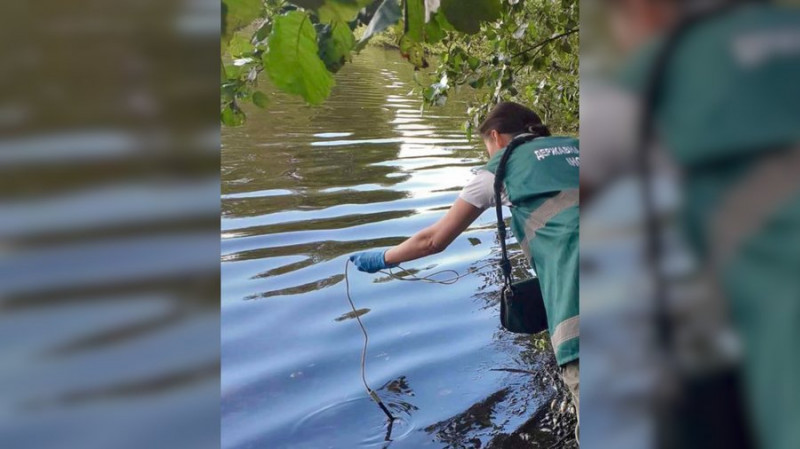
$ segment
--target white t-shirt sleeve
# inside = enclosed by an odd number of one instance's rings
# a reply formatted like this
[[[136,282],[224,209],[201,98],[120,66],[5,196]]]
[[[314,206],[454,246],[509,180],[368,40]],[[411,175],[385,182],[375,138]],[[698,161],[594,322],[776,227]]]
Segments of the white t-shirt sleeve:
[[[479,209],[484,210],[495,206],[494,197],[494,174],[486,170],[482,169],[477,172],[475,177],[463,188],[459,195],[460,198]],[[502,200],[504,205],[511,206],[505,191],[502,192]]]

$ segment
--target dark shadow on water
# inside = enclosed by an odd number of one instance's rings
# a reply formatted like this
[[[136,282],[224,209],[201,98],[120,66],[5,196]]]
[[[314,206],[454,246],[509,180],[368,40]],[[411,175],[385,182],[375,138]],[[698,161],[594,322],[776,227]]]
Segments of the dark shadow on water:
[[[323,192],[316,189],[309,189],[304,186],[297,193],[284,195],[268,195],[242,198],[224,199],[222,213],[224,217],[249,217],[295,210],[311,211],[323,209],[344,204],[363,204],[386,203],[407,198],[409,194],[405,192],[383,188],[377,188],[373,190],[365,190],[345,189],[329,192]],[[379,178],[370,182],[377,185],[387,182],[387,178]],[[328,188],[336,184],[320,186],[320,189]],[[392,181],[400,182],[404,180],[392,177]],[[279,184],[280,188],[287,188],[283,184]]]
[[[301,261],[281,266],[256,275],[251,278],[254,279],[258,279],[281,275],[305,268],[314,264],[315,262],[312,258],[308,258]]]
[[[403,422],[407,417],[411,417],[412,413],[418,409],[418,407],[408,402],[400,399],[406,397],[415,397],[414,392],[409,385],[408,380],[406,376],[401,376],[382,385],[378,390],[378,393],[387,405],[389,412],[396,418],[392,420],[387,419],[387,424],[386,433],[384,439],[387,443],[384,447],[389,447],[389,443],[393,442],[398,436],[395,431],[400,428],[404,427],[409,423]]]
[[[446,444],[446,447],[481,447],[481,440],[475,435],[476,431],[487,429],[497,430],[499,426],[493,422],[495,415],[495,408],[504,401],[510,392],[510,388],[505,388],[492,394],[480,402],[473,405],[463,412],[453,417],[424,428],[424,431],[434,436],[436,440]]]
[[[343,314],[335,319],[333,320],[339,322],[349,319],[353,319],[367,314],[371,310],[368,308],[363,308],[361,309],[357,309],[355,313],[351,311]]]
[[[555,391],[551,385],[556,375],[554,371],[547,369],[532,371],[511,368],[506,370],[526,379],[522,386],[510,386],[497,391],[471,406],[465,411],[445,420],[438,422],[422,429],[446,448],[473,449],[521,449],[538,448],[547,449],[576,448],[577,444],[574,438],[575,416],[571,409],[563,405],[570,403],[563,390]],[[546,399],[537,409],[529,410],[526,400],[533,394],[541,395]],[[516,428],[508,429],[509,420],[514,416],[525,416],[533,414]]]
[[[248,300],[263,299],[276,296],[283,296],[296,295],[322,289],[339,283],[344,280],[344,274],[337,274],[323,279],[297,286],[283,289],[269,291],[256,295],[249,295],[243,299]]]
[[[399,219],[414,215],[414,210],[397,210],[364,214],[352,214],[329,218],[312,220],[290,221],[271,225],[250,227],[236,230],[237,236],[242,237],[260,235],[278,234],[292,232],[299,232],[319,230],[332,230],[343,229],[361,225]]]
[[[304,255],[313,256],[316,262],[330,260],[362,250],[396,245],[404,241],[404,237],[390,237],[364,241],[360,240],[346,241],[334,241],[330,240],[294,245],[261,248],[239,252],[223,256],[223,259],[238,260],[252,260],[273,257]]]

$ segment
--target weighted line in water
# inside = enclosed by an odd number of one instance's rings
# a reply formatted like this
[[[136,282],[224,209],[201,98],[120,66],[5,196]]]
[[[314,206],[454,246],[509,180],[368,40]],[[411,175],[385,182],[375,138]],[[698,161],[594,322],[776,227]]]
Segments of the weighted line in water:
[[[364,337],[364,343],[361,355],[360,368],[361,380],[368,394],[378,405],[390,420],[389,433],[391,429],[392,422],[396,419],[382,401],[380,397],[369,385],[366,378],[366,358],[369,339],[368,333],[362,321],[351,296],[349,278],[349,267],[351,263],[350,259],[348,258],[345,265],[345,274],[346,296],[355,317]],[[418,281],[438,284],[443,285],[449,285],[453,284],[465,276],[475,273],[484,268],[494,264],[489,263],[461,275],[456,271],[451,269],[443,270],[421,277],[406,269],[398,265],[398,267],[406,274],[406,278],[390,271],[380,271],[380,273],[386,274],[394,279],[404,281]],[[453,273],[454,277],[443,280],[432,279],[433,277],[446,272]],[[387,435],[387,440],[391,436]]]

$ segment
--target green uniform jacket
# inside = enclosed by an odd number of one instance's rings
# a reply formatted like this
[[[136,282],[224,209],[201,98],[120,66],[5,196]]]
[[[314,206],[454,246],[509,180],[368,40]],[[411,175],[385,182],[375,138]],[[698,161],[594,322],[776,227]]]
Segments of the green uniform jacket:
[[[752,412],[761,446],[782,449],[796,448],[800,437],[800,390],[795,388],[800,377],[800,358],[794,345],[800,338],[800,175],[800,50],[800,10],[761,4],[740,6],[697,24],[682,38],[665,71],[660,101],[655,110],[656,122],[669,152],[684,170],[684,224],[690,241],[700,258],[711,262],[740,334],[745,352],[744,369]],[[623,71],[622,84],[635,92],[641,89],[663,40],[657,40],[638,54]]]
[[[559,366],[579,358],[579,211],[578,202],[579,172],[579,149],[578,140],[570,137],[539,137],[516,148],[507,163],[504,185],[512,206],[512,231],[526,254],[540,281],[552,344]],[[493,156],[485,167],[494,174],[504,149]]]

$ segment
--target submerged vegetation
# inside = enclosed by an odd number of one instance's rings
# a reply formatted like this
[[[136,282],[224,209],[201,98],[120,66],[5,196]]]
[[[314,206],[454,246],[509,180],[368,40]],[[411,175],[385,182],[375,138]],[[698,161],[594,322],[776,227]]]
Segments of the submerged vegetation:
[[[454,89],[475,90],[475,101],[468,110],[464,126],[468,134],[495,103],[502,101],[515,101],[534,107],[555,132],[576,133],[578,124],[578,1],[572,0],[223,0],[221,98],[221,120],[227,126],[238,126],[247,119],[240,105],[246,101],[262,108],[269,107],[269,90],[259,90],[260,73],[265,72],[273,88],[299,96],[312,105],[324,103],[335,83],[333,75],[352,59],[354,54],[372,42],[393,47],[418,70],[416,91],[430,107],[443,104]]]

